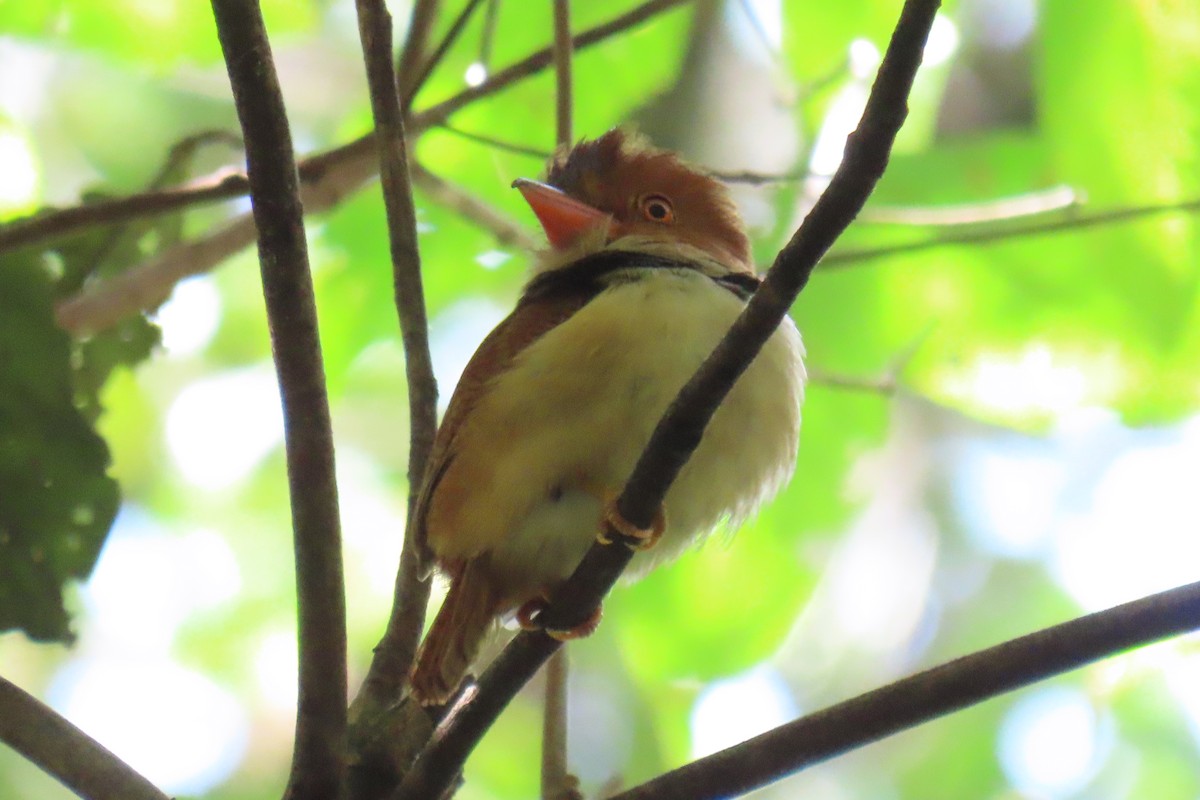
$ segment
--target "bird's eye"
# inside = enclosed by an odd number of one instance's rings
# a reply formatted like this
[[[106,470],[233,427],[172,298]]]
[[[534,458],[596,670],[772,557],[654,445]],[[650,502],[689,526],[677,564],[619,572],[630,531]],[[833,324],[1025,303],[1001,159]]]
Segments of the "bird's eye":
[[[644,196],[639,203],[642,215],[648,221],[666,224],[674,222],[674,214],[672,205],[666,197],[656,194]]]

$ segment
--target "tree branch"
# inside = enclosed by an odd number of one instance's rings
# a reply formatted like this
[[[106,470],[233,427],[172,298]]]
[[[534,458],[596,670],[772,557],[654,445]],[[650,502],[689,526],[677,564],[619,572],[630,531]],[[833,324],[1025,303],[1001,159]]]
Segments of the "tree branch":
[[[479,226],[491,232],[500,245],[532,251],[539,244],[522,225],[464,189],[453,184],[430,172],[415,161],[411,166],[413,180],[418,187],[432,198]]]
[[[845,157],[824,193],[787,246],[781,251],[762,285],[722,341],[680,393],[656,429],[616,504],[622,516],[636,526],[647,528],[675,476],[699,442],[705,426],[731,386],[779,324],[819,260],[862,207],[886,166],[891,146],[907,112],[906,102],[939,1],[935,0],[906,0],[857,130],[847,141]],[[396,800],[439,797],[483,734],[524,683],[560,645],[542,631],[520,633],[479,678],[478,691],[453,708],[395,794]],[[604,545],[595,543],[541,617],[546,628],[570,630],[590,615],[630,561],[633,551],[620,544]]]
[[[1069,213],[1065,218],[1049,221],[1042,220],[982,230],[966,230],[942,235],[928,240],[869,248],[848,248],[831,253],[822,260],[822,269],[846,268],[860,265],[870,260],[913,253],[948,246],[966,244],[985,244],[1017,238],[1116,224],[1171,213],[1200,213],[1200,199],[1189,200],[1099,211],[1088,213]]]
[[[556,84],[556,142],[559,147],[569,147],[573,139],[572,124],[573,109],[572,88],[572,44],[570,32],[570,19],[569,0],[553,0],[554,20],[553,53]]]
[[[486,96],[494,94],[509,85],[546,69],[553,61],[553,48],[545,48],[492,75],[480,85],[466,89],[459,94],[414,115],[412,128],[424,129],[442,122],[461,108]],[[574,36],[572,42],[574,49],[579,50],[601,42],[675,7],[694,0],[650,0],[621,16]]]
[[[412,516],[436,429],[437,390],[429,348],[427,319],[402,107],[396,78],[391,66],[392,19],[381,0],[356,0],[360,35],[372,106],[387,216],[395,300],[405,353],[410,425],[408,519],[389,621],[350,712],[350,743],[349,788],[351,798],[378,797],[392,789],[401,770],[410,739],[391,730],[384,719],[389,708],[399,698],[423,628],[431,583],[420,575]],[[410,90],[418,88],[424,77],[418,75]]]
[[[418,68],[424,60],[428,42],[438,10],[440,0],[417,0],[410,16],[407,34],[398,59],[397,70],[400,96],[406,99],[404,106],[406,111],[427,74]],[[389,64],[391,58],[390,47],[391,37],[389,33]],[[392,78],[394,86],[398,79]],[[360,17],[360,36],[361,34],[361,15]]]
[[[95,287],[91,287],[59,303],[55,310],[60,325],[76,336],[105,329],[129,314],[158,307],[169,295],[175,284],[186,277],[207,271],[254,241],[254,232],[249,215],[241,215],[213,234],[168,250]],[[333,207],[373,176],[377,168],[372,137],[365,136],[334,149],[307,158],[300,166],[305,212],[312,213]],[[551,62],[551,48],[546,48],[434,107],[413,117],[407,127],[412,137],[445,120],[451,113],[546,68]],[[599,43],[689,0],[652,0],[622,16],[584,32],[574,38],[575,49]],[[232,177],[221,198],[244,195],[245,187],[236,192],[238,178]],[[203,192],[176,199],[172,211],[205,196]],[[56,235],[79,226],[78,217],[70,226],[58,225]],[[24,245],[44,239],[44,232],[36,237],[25,236],[21,240]]]
[[[0,740],[85,800],[169,800],[166,795],[101,744],[19,687],[0,677]]]
[[[427,81],[429,77],[451,47],[461,34],[467,23],[482,0],[466,0],[468,1],[434,51],[424,63],[414,81],[410,85],[406,84],[403,105],[405,112],[409,109],[416,95]]]
[[[543,706],[542,753],[541,764],[541,800],[581,800],[577,781],[569,774],[567,735],[568,692],[567,681],[569,668],[567,650],[559,648],[550,658],[545,670],[545,694]],[[569,148],[573,139],[572,125],[573,115],[572,86],[572,54],[569,0],[553,0],[554,20],[553,52],[556,83],[556,145],[561,151]]]
[[[427,320],[414,209],[402,113],[394,75],[390,67],[391,39],[391,18],[381,0],[356,0],[359,23],[382,167],[381,171],[393,265],[394,293],[405,352],[410,414],[409,490],[408,509],[409,525],[436,430],[437,389],[429,348]],[[421,633],[429,592],[429,582],[418,577],[414,538],[406,533],[391,618],[383,639],[377,648],[363,689],[381,698],[396,700],[407,674]]]
[[[439,129],[468,140],[499,150],[536,159],[542,162],[546,161],[553,155],[552,151],[527,146],[516,143],[506,141],[493,137],[460,129],[445,123],[438,125]]]
[[[156,308],[167,299],[178,282],[190,276],[207,272],[229,257],[254,243],[257,234],[252,214],[243,214],[233,219],[213,233],[170,248],[110,279],[87,288],[57,304],[55,311],[58,325],[74,335],[80,336],[106,329],[130,314]],[[305,212],[315,213],[332,208],[370,179],[378,167],[372,156],[373,140],[367,137],[309,161],[307,170],[301,173],[311,176],[300,190]],[[326,169],[327,159],[336,166]]]
[[[243,196],[249,190],[244,174],[226,171],[172,188],[148,191],[125,197],[88,202],[77,206],[44,212],[0,226],[0,253],[56,237],[84,228],[122,222],[141,217],[149,217],[172,212],[200,204]]]
[[[343,796],[345,785],[347,667],[344,590],[332,437],[311,276],[308,263],[297,174],[283,102],[258,2],[242,0],[211,0],[245,143],[253,213],[257,229],[264,296],[285,418],[285,439],[294,536],[298,603],[299,687],[295,748],[286,796],[290,800],[334,800]]]
[[[802,769],[900,731],[1013,690],[1080,667],[1127,650],[1200,628],[1200,583],[1193,583],[1054,626],[951,661],[781,726],[738,745],[700,759],[618,795],[611,800],[664,800],[668,798],[703,800],[728,797],[752,791]]]
[[[1070,186],[1057,186],[1048,189],[1029,191],[1019,195],[959,204],[927,206],[875,206],[865,209],[860,219],[861,224],[877,224],[930,227],[949,227],[1004,222],[1078,210],[1083,200],[1078,192]]]
[[[568,650],[560,647],[550,658],[545,669],[545,697],[543,715],[541,772],[541,800],[582,800],[582,796],[578,790],[578,779],[569,773],[567,736],[568,724],[568,679],[569,667]]]

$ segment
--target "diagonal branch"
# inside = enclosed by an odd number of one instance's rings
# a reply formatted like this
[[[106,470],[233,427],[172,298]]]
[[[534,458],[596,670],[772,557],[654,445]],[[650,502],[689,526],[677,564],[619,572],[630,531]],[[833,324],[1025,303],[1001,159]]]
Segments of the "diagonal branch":
[[[155,308],[168,297],[175,284],[186,277],[208,271],[254,241],[254,230],[248,214],[233,219],[216,233],[168,250],[136,266],[116,278],[67,298],[55,308],[59,324],[75,336],[106,329],[130,314]],[[377,173],[373,138],[369,135],[303,160],[300,167],[305,212],[324,211],[334,206]],[[450,114],[546,68],[552,62],[551,48],[545,48],[495,75],[479,86],[470,88],[409,120],[408,131],[411,138],[446,119]],[[651,0],[632,11],[575,36],[573,42],[576,49],[597,44],[690,0]],[[240,176],[226,178],[231,183],[220,192],[221,199],[245,194]],[[191,204],[198,195],[210,200],[217,197],[201,193],[177,197],[171,211]],[[75,217],[69,226],[59,226],[54,230],[59,234],[88,222]],[[36,236],[21,236],[23,245],[44,239],[44,229]],[[8,246],[3,239],[8,227],[0,230],[0,250]]]
[[[166,300],[177,283],[185,278],[210,271],[229,257],[254,243],[257,235],[252,214],[242,214],[229,221],[214,232],[195,240],[172,247],[106,281],[85,289],[61,301],[54,309],[59,326],[77,336],[107,329],[128,315],[156,308]],[[325,160],[309,160],[307,174],[314,176],[301,187],[301,198],[306,212],[313,213],[330,209],[362,186],[378,170],[377,162],[372,158],[374,141],[367,137],[324,155],[340,154],[335,166],[325,170]]]
[[[499,244],[528,251],[536,248],[538,243],[525,227],[465,189],[449,182],[427,170],[419,163],[414,161],[411,166],[412,177],[415,184],[431,198],[454,211],[468,220],[492,233]]]
[[[845,156],[829,186],[771,268],[762,285],[721,343],[679,394],[659,424],[616,504],[623,517],[637,527],[647,528],[673,480],[699,442],[705,426],[730,388],[778,325],[821,258],[862,207],[887,164],[891,146],[907,112],[906,102],[939,2],[935,0],[906,0],[857,130],[847,141]],[[456,705],[396,792],[397,800],[440,797],[483,734],[524,683],[560,645],[542,631],[520,633],[480,677],[477,693]],[[592,613],[633,556],[628,546],[594,544],[542,617],[547,628],[568,630],[582,623]]]
[[[293,524],[298,603],[299,685],[295,746],[286,797],[290,800],[328,800],[342,797],[345,785],[347,661],[344,589],[332,434],[295,164],[287,119],[258,2],[242,0],[211,0],[218,32],[245,141],[253,214],[258,233],[260,264],[272,347],[284,409],[287,467]]]
[[[166,795],[106,748],[63,717],[11,682],[0,677],[0,740],[85,800],[169,800]]]
[[[411,101],[426,76],[419,68],[425,58],[426,46],[437,16],[440,0],[417,0],[410,16],[407,34],[399,56],[396,72],[398,77],[393,79],[393,83],[398,83],[401,95]],[[389,34],[389,62],[391,38]]]
[[[416,95],[424,85],[434,70],[441,62],[450,48],[457,40],[476,9],[482,0],[467,0],[466,5],[456,18],[447,32],[428,59],[423,63],[417,76],[409,83],[405,83],[403,107],[406,111],[411,105]]]
[[[478,86],[469,88],[446,100],[416,114],[413,119],[413,127],[422,130],[446,120],[451,114],[484,97],[494,94],[509,85],[546,69],[553,63],[553,48],[545,48],[494,74]],[[617,34],[634,27],[664,12],[694,0],[650,0],[623,15],[574,36],[572,42],[574,49],[579,50],[609,39]]]
[[[985,700],[1139,646],[1200,628],[1200,583],[1194,583],[1063,623],[951,661],[791,722],[735,746],[700,759],[615,796],[612,800],[643,800],[673,798],[692,800],[715,800],[745,793],[858,747]]]

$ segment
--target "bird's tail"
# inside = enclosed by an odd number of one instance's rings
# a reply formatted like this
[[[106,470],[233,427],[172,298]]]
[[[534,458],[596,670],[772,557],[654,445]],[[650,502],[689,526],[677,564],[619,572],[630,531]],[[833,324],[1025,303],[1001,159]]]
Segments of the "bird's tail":
[[[423,705],[445,703],[455,691],[477,655],[498,611],[499,597],[476,560],[469,560],[452,575],[448,592],[431,627],[420,648],[410,678],[412,695]]]

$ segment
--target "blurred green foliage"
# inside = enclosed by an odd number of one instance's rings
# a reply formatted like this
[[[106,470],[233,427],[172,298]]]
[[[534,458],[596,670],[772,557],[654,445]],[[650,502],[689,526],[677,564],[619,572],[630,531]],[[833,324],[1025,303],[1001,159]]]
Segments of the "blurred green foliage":
[[[1195,412],[1200,398],[1197,219],[1175,213],[1039,235],[1006,236],[1010,222],[974,226],[995,235],[974,245],[938,245],[942,229],[862,223],[839,242],[833,255],[927,243],[905,254],[833,263],[817,272],[793,312],[820,373],[870,383],[900,359],[900,396],[816,382],[809,389],[797,476],[785,493],[731,542],[720,532],[697,552],[612,595],[600,633],[576,646],[576,683],[603,698],[620,723],[591,722],[607,747],[576,755],[589,788],[613,774],[645,778],[690,757],[689,714],[707,683],[771,663],[792,680],[804,711],[914,668],[1070,616],[1077,610],[1043,562],[999,559],[976,548],[944,498],[926,498],[944,536],[938,569],[971,587],[931,591],[923,631],[885,663],[851,665],[847,655],[812,654],[825,671],[816,681],[795,649],[808,602],[864,499],[851,476],[896,428],[896,403],[912,401],[953,428],[967,418],[1025,433],[1049,430],[1066,407],[1031,388],[1012,402],[979,389],[980,364],[1019,362],[1036,350],[1079,378],[1068,405],[1111,408],[1131,423],[1168,423]],[[287,714],[267,707],[253,665],[266,636],[290,632],[292,583],[282,456],[275,449],[241,482],[215,490],[193,487],[167,454],[170,404],[190,383],[264,364],[270,355],[252,255],[231,257],[212,277],[222,303],[216,331],[199,352],[153,352],[158,331],[142,317],[75,344],[52,325],[52,300],[117,273],[245,208],[237,202],[54,240],[36,251],[0,253],[0,616],[0,623],[42,639],[67,637],[62,585],[89,574],[117,508],[115,476],[127,503],[150,513],[170,535],[198,526],[221,532],[242,571],[238,596],[189,616],[172,638],[171,655],[214,676],[247,703],[257,739],[240,770],[212,797],[253,798],[277,795],[287,756]],[[960,79],[987,66],[973,21],[983,4],[961,0],[946,7],[963,40],[957,55],[920,75],[911,120],[869,209],[969,204],[1067,184],[1087,200],[1074,214],[1200,198],[1200,11],[1188,3],[1046,0],[1037,7],[1036,30],[1004,52],[1027,73],[1029,115],[992,119],[949,133],[944,117],[971,100]],[[57,65],[41,78],[35,113],[0,104],[25,134],[45,179],[37,206],[65,205],[84,190],[118,194],[145,189],[175,143],[198,130],[235,126],[211,19],[204,3],[0,0],[0,41]],[[382,203],[374,185],[308,223],[341,466],[356,462],[387,498],[388,515],[348,522],[352,669],[360,676],[386,614],[387,588],[374,588],[373,556],[356,559],[357,529],[398,548],[408,426]],[[1016,797],[996,761],[996,728],[1010,703],[1003,698],[812,771],[773,795],[939,798]],[[323,0],[264,0],[300,152],[316,152],[360,134],[370,117],[358,67],[352,3]],[[852,39],[885,46],[899,0],[781,4],[780,52],[756,78],[777,83],[804,159],[839,98],[863,83],[843,66]],[[588,137],[654,108],[700,54],[699,11],[681,8],[577,55],[575,129]],[[1135,677],[1118,689],[1093,692],[1120,729],[1121,744],[1086,796],[1188,798],[1197,792],[1196,751],[1183,716],[1157,678]],[[416,194],[427,299],[434,324],[512,303],[527,267],[524,255],[498,246],[490,233],[419,189]],[[435,127],[413,149],[421,165],[515,220],[530,222],[509,184],[541,170],[539,159],[481,145]],[[468,766],[463,798],[526,798],[536,791],[538,708],[532,692],[507,713]],[[553,77],[544,71],[454,114],[454,126],[546,151],[553,145]],[[500,2],[488,68],[498,69],[549,43],[550,4]],[[483,27],[478,16],[416,99],[417,111],[462,91],[467,68],[481,58]],[[799,189],[785,183],[760,191],[777,216],[755,226],[756,252],[766,262],[794,229]],[[11,634],[4,642],[27,683],[45,687],[56,659],[19,650]],[[604,22],[637,2],[573,3],[576,30]],[[0,771],[0,794],[22,798],[44,791],[24,770]],[[186,165],[191,175],[222,165],[223,156],[206,151]],[[445,9],[434,36],[443,34],[456,7]],[[724,18],[746,13],[742,3],[729,2]]]

